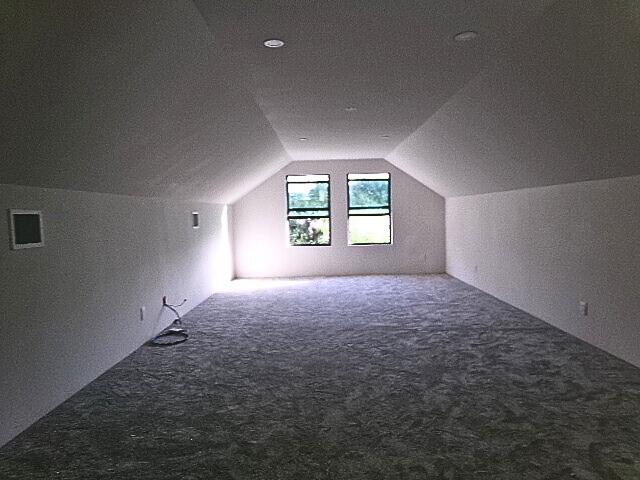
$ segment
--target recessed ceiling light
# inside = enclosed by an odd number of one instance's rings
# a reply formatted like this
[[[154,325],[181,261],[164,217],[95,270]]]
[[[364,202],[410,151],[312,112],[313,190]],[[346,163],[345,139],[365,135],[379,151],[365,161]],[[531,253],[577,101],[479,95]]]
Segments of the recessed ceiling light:
[[[300,137],[299,140],[302,141],[308,141],[308,138],[306,137]]]
[[[357,108],[353,106],[349,106],[345,108],[345,111],[349,112],[353,112],[357,111]]]
[[[454,36],[454,40],[458,42],[465,42],[470,41],[478,37],[478,33],[474,31],[468,30],[470,31],[464,31],[459,33]]]
[[[284,41],[283,41],[279,39],[268,39],[263,42],[264,46],[268,48],[280,48],[284,46],[285,45]]]

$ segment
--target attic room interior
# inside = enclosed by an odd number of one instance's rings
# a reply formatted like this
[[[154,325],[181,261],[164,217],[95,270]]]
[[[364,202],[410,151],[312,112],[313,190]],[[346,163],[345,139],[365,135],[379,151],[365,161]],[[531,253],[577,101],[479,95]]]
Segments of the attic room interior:
[[[640,3],[636,0],[139,0],[3,0],[0,4],[1,94],[0,225],[0,479],[345,479],[640,480]]]

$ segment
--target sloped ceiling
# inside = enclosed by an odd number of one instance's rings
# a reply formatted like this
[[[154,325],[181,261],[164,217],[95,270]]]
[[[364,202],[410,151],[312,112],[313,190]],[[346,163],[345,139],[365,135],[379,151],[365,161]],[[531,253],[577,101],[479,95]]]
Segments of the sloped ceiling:
[[[209,25],[218,47],[232,58],[236,69],[246,75],[247,85],[293,160],[384,158],[396,145],[419,127],[447,100],[477,74],[492,56],[542,13],[551,0],[516,1],[512,0],[333,0],[311,1],[279,0],[245,0],[236,2],[216,0],[194,0]],[[462,44],[453,41],[454,34],[467,29],[479,30],[482,34],[478,41]],[[272,36],[286,41],[285,48],[270,51],[261,47],[262,41]],[[357,108],[352,113],[344,110],[349,107]]]
[[[0,135],[1,142],[0,183],[6,183],[146,196],[169,196],[224,202],[233,201],[291,160],[253,98],[228,72],[228,63],[215,47],[210,31],[191,1],[133,1],[127,0],[27,1],[0,2],[2,37],[0,75]]]
[[[0,3],[2,42],[0,72],[0,182],[146,196],[165,196],[227,203],[235,200],[292,160],[312,159],[386,158],[433,189],[448,196],[638,173],[638,7],[636,1],[540,0],[365,0],[306,2],[294,0],[160,0],[137,2],[126,0],[6,0]],[[481,33],[476,41],[459,45],[451,39],[455,33],[469,28]],[[260,43],[271,36],[284,39],[288,45],[279,50],[266,50]]]
[[[636,1],[576,1],[558,1],[513,46],[509,51],[462,89],[391,153],[387,159],[443,196],[455,196],[640,174],[640,3]]]

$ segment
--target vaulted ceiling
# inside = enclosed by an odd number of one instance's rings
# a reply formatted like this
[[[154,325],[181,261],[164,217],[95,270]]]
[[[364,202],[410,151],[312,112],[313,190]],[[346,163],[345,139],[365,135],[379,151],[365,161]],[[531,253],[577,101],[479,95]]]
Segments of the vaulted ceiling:
[[[640,173],[639,88],[640,8],[635,0],[604,2],[597,0],[355,0],[345,1],[245,0],[145,1],[113,0],[35,1],[14,0],[1,2],[0,184],[5,183],[149,196],[165,196],[231,203],[292,160],[386,158],[445,197]],[[465,29],[479,32],[477,39],[459,44],[452,37]],[[276,37],[287,42],[282,49],[265,49],[261,41]]]
[[[640,1],[557,1],[546,10],[544,15],[507,50],[456,94],[388,156],[388,160],[444,196],[466,195],[640,174]]]
[[[70,0],[0,2],[3,59],[0,65],[1,103],[0,132],[2,155],[0,182],[144,196],[172,196],[219,202],[232,201],[292,160],[252,96],[232,74],[200,13],[190,1]]]

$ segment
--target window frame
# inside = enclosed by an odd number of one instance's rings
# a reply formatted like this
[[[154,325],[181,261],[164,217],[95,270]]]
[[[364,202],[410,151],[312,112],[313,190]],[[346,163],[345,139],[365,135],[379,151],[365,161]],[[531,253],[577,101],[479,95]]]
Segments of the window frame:
[[[329,247],[332,243],[331,193],[331,189],[330,174],[289,174],[285,175],[285,196],[287,212],[286,221],[287,219],[287,245],[290,247]],[[290,227],[289,221],[292,219],[307,219],[310,218],[319,218],[317,219],[328,218],[329,228],[328,243],[297,244],[291,244]],[[318,209],[302,208],[291,208],[289,202],[289,187],[290,183],[299,184],[310,184],[327,183],[327,208]],[[295,182],[290,182],[288,177],[313,176],[313,175],[326,176],[327,180]],[[301,215],[290,214],[295,211],[304,212],[314,211],[312,210],[326,210],[328,215],[317,216]]]
[[[383,173],[388,175],[388,179],[358,179],[350,180],[349,175],[366,175],[371,174],[370,172],[366,173],[360,173],[347,173],[346,177],[347,181],[346,187],[347,191],[347,242],[349,246],[361,246],[384,245],[393,245],[393,232],[392,209],[391,184],[391,176],[390,172],[378,172],[379,175]],[[375,216],[389,216],[389,241],[372,243],[368,242],[362,243],[351,243],[349,236],[349,224],[351,217],[359,217]],[[362,182],[363,181],[382,181],[380,180],[387,181],[388,204],[383,206],[363,207],[351,207],[351,197],[350,193],[349,182],[354,181]],[[364,210],[381,209],[383,208],[387,208],[389,213],[354,214],[351,213],[352,210]]]

